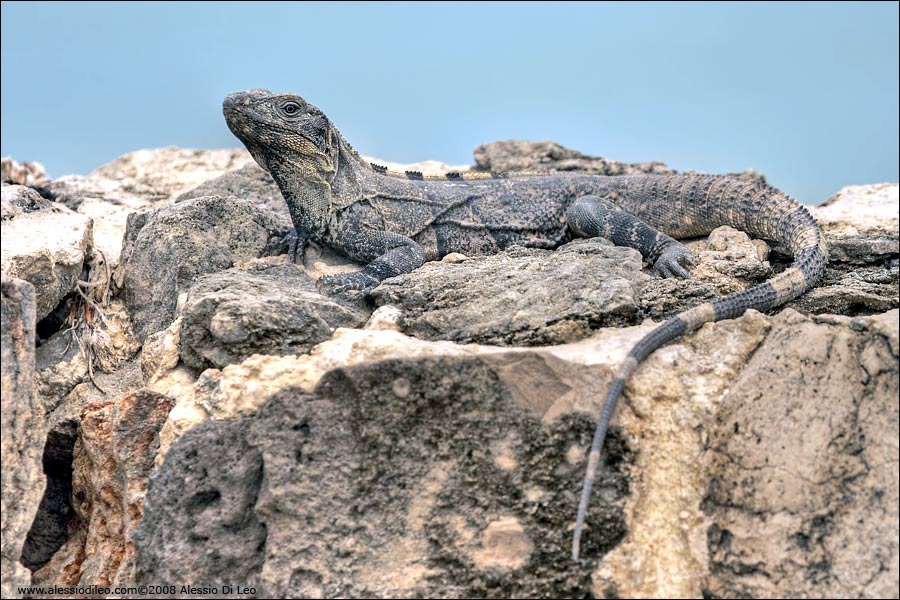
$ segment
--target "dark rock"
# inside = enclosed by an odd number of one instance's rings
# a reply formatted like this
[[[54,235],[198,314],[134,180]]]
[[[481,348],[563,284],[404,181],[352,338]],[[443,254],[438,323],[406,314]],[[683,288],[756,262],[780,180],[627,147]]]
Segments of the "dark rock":
[[[34,287],[27,282],[4,275],[0,287],[0,332],[2,352],[1,370],[2,378],[2,466],[0,470],[2,505],[0,528],[2,535],[2,550],[0,554],[3,598],[19,597],[16,586],[30,584],[30,574],[20,563],[25,540],[38,508],[44,489],[41,467],[44,431],[44,410],[34,389],[35,355],[36,295]]]
[[[242,167],[205,182],[193,189],[180,195],[177,200],[182,201],[205,196],[233,196],[250,201],[259,209],[267,212],[280,221],[285,229],[291,230],[292,226],[286,203],[277,185],[268,173],[254,163]]]
[[[628,323],[637,313],[640,288],[651,278],[641,272],[641,256],[633,249],[612,246],[606,239],[574,240],[554,251],[516,247],[496,255],[481,257],[459,263],[432,263],[413,272],[386,280],[372,294],[378,305],[390,304],[399,307],[403,313],[398,323],[404,333],[422,338],[510,345],[534,345],[566,342],[585,337],[595,328]]]
[[[873,233],[857,235],[836,233],[827,234],[829,261],[833,263],[847,263],[851,265],[866,265],[881,262],[887,259],[894,258],[900,253],[900,239],[895,233],[877,234]]]
[[[855,266],[851,268],[833,262],[817,286],[788,305],[802,312],[815,314],[828,313],[854,316],[879,313],[900,307],[900,278],[897,267],[887,268],[883,266]]]
[[[675,171],[661,162],[656,161],[641,163],[624,163],[601,157],[589,156],[551,141],[533,142],[518,140],[492,142],[480,146],[473,151],[476,164],[475,170],[499,172],[506,172],[526,170],[541,171],[579,171],[603,175],[628,175],[644,173],[674,173]]]
[[[46,486],[36,515],[27,536],[22,553],[21,563],[33,571],[47,563],[69,538],[69,524],[74,513],[72,505],[72,471],[73,451],[77,435],[77,423],[71,420],[61,422],[48,431],[42,459],[43,472],[46,478]]]
[[[143,519],[135,531],[137,580],[164,585],[194,585],[200,582],[225,582],[256,587],[267,547],[267,527],[260,520],[255,510],[262,483],[264,462],[260,451],[245,441],[249,420],[208,422],[183,436],[168,455],[164,466],[153,472],[143,507]],[[194,598],[197,594],[176,594],[172,596]]]
[[[40,193],[32,188],[21,185],[8,185],[4,183],[2,186],[2,195],[0,195],[0,219],[5,220],[10,219],[25,213],[33,212],[50,209],[52,205],[49,201],[42,197]]]
[[[235,421],[210,421],[184,434],[170,450],[164,464],[152,477],[144,508],[144,519],[136,533],[139,582],[229,581],[256,586],[259,597],[579,597],[591,592],[591,565],[571,561],[569,527],[583,472],[582,449],[590,442],[592,419],[571,414],[544,425],[533,409],[516,404],[490,361],[475,358],[386,360],[330,371],[311,395],[288,389],[276,395],[255,414]],[[630,455],[615,435],[597,483],[602,501],[593,504],[586,544],[591,557],[609,550],[623,536],[621,502],[628,490],[623,471]]]
[[[132,316],[135,335],[140,340],[168,326],[175,316],[178,293],[187,290],[198,276],[231,268],[235,262],[258,257],[269,241],[272,233],[281,227],[272,216],[259,210],[250,201],[229,197],[210,196],[188,200],[147,213],[134,213],[129,216],[121,258],[120,272],[125,304]]]
[[[361,327],[368,317],[368,313],[341,305],[317,292],[314,282],[295,265],[284,264],[256,270],[234,269],[197,278],[182,312],[181,358],[187,366],[199,370],[222,367],[242,360],[253,354],[283,355],[308,352],[313,346],[330,338],[336,327]]]

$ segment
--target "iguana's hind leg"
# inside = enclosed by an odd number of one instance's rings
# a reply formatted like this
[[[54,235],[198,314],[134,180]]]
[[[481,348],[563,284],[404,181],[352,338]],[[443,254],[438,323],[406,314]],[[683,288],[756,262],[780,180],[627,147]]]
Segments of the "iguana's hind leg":
[[[684,278],[692,278],[687,270],[693,263],[690,252],[685,246],[617,206],[612,202],[599,196],[587,195],[577,199],[568,210],[567,217],[568,227],[574,235],[582,237],[605,237],[617,245],[635,248],[653,265],[652,271],[664,277],[678,276]]]

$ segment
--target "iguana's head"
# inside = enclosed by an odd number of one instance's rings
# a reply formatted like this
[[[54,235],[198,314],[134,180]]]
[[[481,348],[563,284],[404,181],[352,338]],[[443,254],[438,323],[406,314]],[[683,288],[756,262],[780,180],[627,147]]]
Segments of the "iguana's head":
[[[223,102],[223,112],[229,128],[244,144],[258,163],[265,169],[277,177],[276,171],[288,162],[296,172],[291,176],[323,180],[330,183],[334,175],[339,149],[339,136],[328,118],[317,108],[300,97],[292,94],[275,94],[263,88],[229,94]]]
[[[296,231],[305,236],[317,235],[324,231],[332,210],[333,186],[339,165],[350,165],[352,151],[325,115],[317,108],[298,96],[290,94],[275,94],[263,88],[229,94],[223,102],[223,112],[229,128],[245,145],[258,164],[272,175],[286,200]]]

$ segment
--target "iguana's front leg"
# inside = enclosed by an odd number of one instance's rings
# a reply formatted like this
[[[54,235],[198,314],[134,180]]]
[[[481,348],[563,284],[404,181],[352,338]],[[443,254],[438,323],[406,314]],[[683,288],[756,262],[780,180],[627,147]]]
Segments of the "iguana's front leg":
[[[351,235],[345,237],[341,240],[344,253],[358,260],[369,262],[364,269],[356,272],[322,276],[317,283],[321,290],[336,294],[345,294],[353,291],[367,294],[385,279],[404,273],[409,273],[424,264],[425,252],[423,247],[411,239],[401,235],[372,229],[363,226]]]
[[[686,267],[692,266],[693,262],[690,252],[685,246],[620,208],[610,201],[597,196],[590,195],[579,198],[569,209],[567,215],[568,226],[574,234],[583,237],[605,237],[617,245],[635,248],[653,265],[653,272],[664,277],[678,276],[684,278],[692,278]]]

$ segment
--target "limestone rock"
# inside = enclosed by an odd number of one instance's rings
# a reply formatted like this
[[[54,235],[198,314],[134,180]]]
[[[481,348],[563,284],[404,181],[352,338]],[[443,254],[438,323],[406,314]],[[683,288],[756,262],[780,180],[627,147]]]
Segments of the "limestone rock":
[[[0,499],[2,503],[0,530],[2,585],[2,595],[7,598],[20,597],[15,587],[30,584],[30,573],[20,562],[26,537],[38,508],[44,487],[41,467],[44,427],[44,411],[34,390],[36,302],[35,288],[28,282],[7,277],[4,273],[0,287],[0,332],[2,339],[2,395],[3,400],[2,421],[2,467],[0,471]]]
[[[268,401],[258,412],[236,421],[210,421],[184,435],[172,448],[151,483],[137,535],[139,582],[184,581],[187,577],[215,580],[230,573],[237,582],[256,586],[260,596],[303,597],[382,595],[404,598],[411,595],[532,597],[576,594],[587,590],[589,571],[568,559],[568,510],[546,511],[546,507],[575,505],[583,463],[567,460],[572,445],[587,445],[592,427],[590,418],[565,418],[541,427],[539,408],[516,404],[499,373],[503,367],[472,358],[390,360],[330,371],[312,394],[286,389]],[[626,489],[622,473],[627,452],[620,447],[598,483],[608,501],[594,506],[588,544],[595,552],[611,546],[623,533],[617,502]],[[492,446],[506,446],[517,467],[499,467]],[[521,495],[522,489],[543,490],[542,494]]]
[[[91,177],[114,179],[122,182],[135,191],[148,190],[158,194],[162,192],[173,198],[203,182],[227,172],[253,162],[252,158],[244,148],[232,148],[208,150],[183,149],[175,147],[134,151],[113,160],[92,172]]]
[[[21,163],[12,159],[11,157],[3,157],[0,161],[0,179],[24,186],[36,186],[46,183],[46,172],[42,164],[37,162],[25,162]]]
[[[268,242],[270,233],[279,227],[270,216],[257,210],[251,202],[231,197],[210,196],[188,200],[155,211],[130,214],[121,260],[120,272],[125,304],[132,316],[135,334],[139,340],[168,326],[175,317],[178,294],[187,290],[199,275],[228,269],[237,261],[257,257]]]
[[[58,551],[34,573],[34,584],[64,582],[68,585],[114,585],[133,582],[134,547],[131,538],[134,529],[140,521],[147,480],[158,445],[158,431],[174,402],[169,398],[144,389],[113,401],[93,402],[86,405],[81,416],[77,439],[70,457],[74,521],[67,529],[74,533]]]
[[[52,208],[52,203],[48,200],[42,197],[38,192],[31,188],[23,185],[11,185],[3,183],[1,189],[0,198],[2,198],[2,220],[11,219],[24,214],[41,210],[47,210]]]
[[[710,427],[707,459],[710,473],[704,509],[710,521],[708,535],[710,576],[705,593],[720,597],[889,597],[897,594],[900,547],[897,449],[900,436],[898,429],[898,310],[881,315],[863,318],[829,317],[810,319],[788,310],[773,323],[772,331],[735,381]]]
[[[477,170],[499,172],[528,170],[543,171],[577,171],[605,175],[627,175],[645,173],[672,173],[676,171],[657,161],[642,163],[623,163],[606,158],[589,156],[550,141],[534,142],[519,140],[491,142],[475,148],[474,155]]]
[[[181,358],[187,366],[199,371],[208,368],[221,368],[226,365],[239,362],[252,354],[277,355],[308,352],[313,346],[330,338],[336,327],[360,327],[369,315],[358,309],[344,306],[318,293],[312,280],[301,270],[288,263],[259,269],[233,269],[199,277],[192,288],[182,311]]]
[[[424,266],[412,273],[385,280],[372,294],[378,305],[390,304],[399,308],[403,315],[397,320],[402,332],[421,338],[514,345],[532,345],[563,342],[584,337],[594,328],[625,323],[638,312],[638,292],[648,278],[641,271],[641,257],[635,250],[613,246],[604,240],[575,240],[553,251],[515,247],[496,255],[476,258],[462,263],[436,263]],[[552,273],[553,285],[547,285],[547,273]]]
[[[827,233],[830,260],[855,264],[876,263],[892,257],[896,258],[900,250],[898,206],[900,206],[900,186],[895,183],[847,186],[818,207],[810,207],[810,211]]]
[[[47,185],[58,201],[94,220],[94,246],[102,252],[113,269],[118,265],[128,215],[133,212],[170,204],[181,194],[210,179],[252,162],[252,158],[242,149],[206,150],[189,150],[174,148],[165,148],[154,150],[141,150],[122,156],[99,168],[87,176],[71,175],[58,178]]]
[[[258,209],[270,213],[288,232],[292,227],[286,203],[277,185],[269,174],[254,162],[206,181],[194,188],[181,194],[176,201],[181,201],[208,196],[232,196],[252,202]]]
[[[1,224],[3,241],[0,262],[0,269],[7,275],[28,281],[35,287],[38,321],[47,316],[72,289],[81,274],[84,263],[90,252],[92,240],[92,220],[76,213],[59,204],[55,204],[47,209],[20,212],[12,218],[4,219]],[[24,189],[16,190],[16,186],[3,186],[3,196],[14,193],[32,197],[37,204],[36,191]]]

